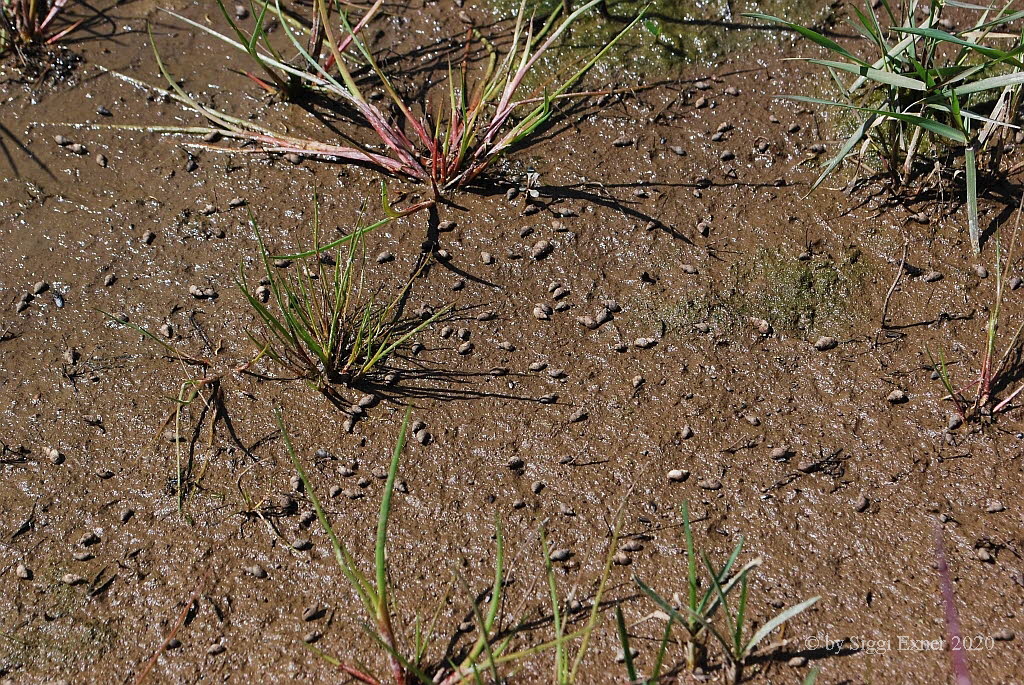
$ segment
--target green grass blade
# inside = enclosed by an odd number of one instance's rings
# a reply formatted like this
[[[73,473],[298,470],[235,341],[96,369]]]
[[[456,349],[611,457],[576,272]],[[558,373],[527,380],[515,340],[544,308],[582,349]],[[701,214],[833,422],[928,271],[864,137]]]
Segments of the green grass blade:
[[[978,219],[977,190],[977,175],[976,152],[973,145],[968,145],[965,149],[965,160],[967,195],[967,204],[969,224],[969,235],[972,248],[975,255],[980,255],[980,231]]]
[[[958,143],[967,145],[967,137],[963,132],[942,123],[923,117],[900,112],[858,106],[810,97],[790,95],[792,96],[781,96],[786,99],[814,104],[831,106],[872,113],[884,118],[890,118],[914,125]]]
[[[869,66],[821,59],[809,59],[808,62],[832,68],[849,73],[861,76],[876,82],[895,87],[918,91],[924,91],[928,88],[923,81],[892,72],[873,68]]]
[[[767,622],[757,631],[746,645],[744,653],[749,655],[759,643],[774,630],[788,620],[798,615],[812,606],[820,600],[820,596],[815,596],[789,608]]]
[[[820,46],[864,66],[869,66],[867,62],[854,55],[834,41],[819,33],[795,23],[771,15],[758,13],[744,13],[742,17],[757,19],[783,25],[796,32]]]
[[[391,507],[391,502],[400,458],[405,445],[412,408],[410,406],[406,411],[394,449],[380,507],[378,520],[375,550],[375,562],[378,604],[381,610],[386,610],[388,588],[386,552],[387,530]]]
[[[628,679],[631,683],[637,680],[637,673],[633,661],[632,652],[621,606],[617,604],[615,610],[616,624],[622,650],[623,650],[624,661]]]

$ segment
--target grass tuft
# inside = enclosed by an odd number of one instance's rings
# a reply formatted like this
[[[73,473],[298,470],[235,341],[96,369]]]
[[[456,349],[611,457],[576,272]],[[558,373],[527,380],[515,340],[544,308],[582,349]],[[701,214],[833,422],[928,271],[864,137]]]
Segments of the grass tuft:
[[[372,129],[381,144],[373,148],[346,139],[345,144],[293,137],[199,103],[177,84],[153,43],[157,62],[177,101],[207,119],[209,127],[146,127],[164,133],[215,133],[228,138],[257,144],[246,149],[368,164],[384,172],[430,185],[435,199],[472,182],[498,158],[535,133],[552,116],[557,100],[584,95],[570,90],[642,17],[642,12],[586,60],[561,63],[559,73],[538,92],[522,93],[524,78],[551,47],[581,17],[604,0],[589,0],[570,12],[557,7],[538,28],[522,2],[507,38],[510,49],[502,56],[494,44],[473,28],[467,31],[462,61],[449,65],[444,85],[429,92],[419,103],[402,96],[400,85],[385,71],[363,36],[364,29],[382,12],[383,0],[377,0],[356,17],[350,5],[323,0],[313,0],[312,16],[300,22],[277,1],[256,3],[254,27],[248,32],[236,22],[221,0],[216,1],[230,30],[225,33],[173,12],[168,13],[191,27],[211,35],[246,55],[258,69],[248,76],[263,89],[296,101],[309,93],[355,111],[362,124]],[[281,26],[295,57],[287,58],[269,41],[267,26],[271,21]],[[470,57],[474,43],[482,45],[488,55],[479,80],[471,79]],[[368,73],[383,93],[393,115],[367,97],[365,80],[355,76]],[[238,152],[237,148],[210,146],[220,151]]]
[[[970,242],[975,255],[980,254],[980,230],[978,222],[978,154],[989,148],[996,164],[1002,147],[1001,134],[1013,127],[1024,77],[1024,35],[995,32],[1024,17],[1024,11],[1010,11],[1012,2],[1000,8],[955,2],[955,6],[977,17],[965,30],[941,30],[943,8],[949,3],[919,0],[896,3],[884,0],[866,4],[863,11],[852,5],[851,26],[871,48],[872,56],[861,56],[810,28],[770,15],[755,13],[743,16],[785,26],[833,55],[834,60],[812,59],[807,60],[827,70],[841,93],[838,101],[794,95],[784,97],[795,101],[844,109],[859,118],[859,124],[811,187],[815,188],[847,159],[857,156],[858,167],[868,162],[866,153],[870,148],[898,188],[925,173],[930,177],[955,153],[963,156],[963,167],[953,175],[964,173]],[[993,46],[1007,41],[1012,44],[1007,49]]]
[[[251,335],[256,345],[291,377],[302,379],[331,398],[341,398],[334,386],[358,386],[414,335],[419,333],[448,311],[447,306],[425,319],[403,317],[404,306],[416,272],[391,299],[381,300],[365,291],[363,241],[366,234],[392,220],[390,216],[327,243],[321,240],[319,212],[314,198],[312,248],[295,254],[275,258],[269,253],[254,217],[250,219],[264,273],[261,285],[253,286],[244,268],[240,268],[238,286],[264,329],[262,335]],[[326,253],[331,248],[339,248],[345,252],[334,259]]]

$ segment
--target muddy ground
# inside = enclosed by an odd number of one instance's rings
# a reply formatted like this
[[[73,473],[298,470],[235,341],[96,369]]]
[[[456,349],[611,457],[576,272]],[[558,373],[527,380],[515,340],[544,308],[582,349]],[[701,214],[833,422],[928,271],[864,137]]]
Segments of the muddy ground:
[[[410,441],[401,463],[388,547],[401,633],[411,639],[415,618],[438,614],[432,664],[476,637],[458,632],[494,572],[494,519],[501,518],[510,575],[501,626],[527,623],[516,645],[540,644],[554,636],[537,531],[573,555],[555,567],[561,591],[587,604],[602,573],[615,514],[624,501],[621,544],[636,542],[612,569],[606,600],[621,601],[643,672],[652,666],[662,625],[631,579],[633,573],[666,595],[682,591],[685,568],[679,506],[690,501],[698,547],[722,561],[743,534],[746,559],[764,559],[753,577],[750,610],[756,622],[815,594],[822,600],[787,626],[784,644],[747,671],[753,682],[797,683],[815,666],[825,683],[937,683],[951,680],[945,625],[934,549],[937,524],[946,543],[964,636],[978,639],[968,656],[975,683],[1019,683],[1023,632],[1021,413],[1016,404],[992,421],[948,429],[952,408],[931,371],[927,350],[944,353],[961,384],[976,375],[996,278],[983,278],[971,258],[957,187],[896,203],[878,182],[844,194],[848,170],[807,196],[843,122],[772,97],[820,88],[820,74],[784,58],[810,52],[786,39],[753,41],[721,62],[679,61],[640,78],[656,87],[565,110],[539,137],[449,204],[389,224],[367,239],[369,278],[389,292],[417,269],[426,239],[442,250],[412,283],[409,308],[453,306],[452,313],[415,338],[424,348],[392,359],[398,380],[372,389],[381,399],[348,434],[342,411],[301,383],[268,381],[228,371],[252,357],[256,322],[234,282],[241,262],[258,270],[247,212],[256,217],[273,251],[307,246],[315,191],[326,231],[335,236],[380,217],[377,172],[360,167],[185,148],[195,140],[75,124],[200,123],[196,117],[110,76],[101,66],[161,85],[144,25],[153,20],[164,57],[185,87],[230,111],[323,133],[298,107],[273,102],[233,69],[249,68],[237,56],[158,11],[151,1],[116,5],[52,70],[28,75],[4,62],[0,250],[0,389],[3,486],[0,490],[0,675],[5,683],[132,683],[158,653],[147,682],[329,682],[345,678],[303,643],[382,672],[380,653],[360,626],[364,616],[293,478],[272,410],[280,406],[299,454],[346,543],[369,573],[382,479],[405,406],[432,434],[429,444]],[[102,311],[155,331],[170,323],[175,347],[224,371],[218,411],[188,411],[183,431],[191,484],[182,516],[177,511],[175,448],[164,423],[183,382],[196,373]],[[410,49],[460,33],[457,9],[445,2],[412,8],[413,23],[388,19],[377,38],[427,71],[441,48],[416,56]],[[624,681],[610,604],[583,665],[580,682]],[[1010,231],[1020,178],[984,179],[983,226]],[[548,681],[553,658],[548,651],[507,670],[511,683]],[[539,196],[531,207],[505,193],[530,166],[540,173]],[[622,309],[596,331],[580,325],[608,299]],[[172,4],[196,20],[218,22],[214,4]],[[412,202],[426,190],[391,178],[391,195]],[[907,243],[906,265],[888,305],[889,329],[879,329],[884,305]],[[1020,290],[1004,303],[1005,333],[1020,319]],[[80,156],[52,142],[58,133],[87,146]],[[17,305],[39,280],[50,285],[21,311]],[[486,26],[492,14],[468,2],[465,11]],[[546,258],[530,257],[539,239],[554,245]],[[189,286],[215,289],[215,299],[194,299]],[[531,314],[543,302],[557,309],[547,321]],[[716,650],[707,677],[725,679]],[[570,291],[556,302],[548,287],[555,281]],[[814,349],[822,335],[837,339],[833,350]],[[690,472],[680,483],[667,478],[673,468]],[[993,271],[991,238],[981,260]],[[170,649],[160,650],[186,610]],[[473,349],[460,355],[462,327]],[[906,402],[886,401],[899,388]]]

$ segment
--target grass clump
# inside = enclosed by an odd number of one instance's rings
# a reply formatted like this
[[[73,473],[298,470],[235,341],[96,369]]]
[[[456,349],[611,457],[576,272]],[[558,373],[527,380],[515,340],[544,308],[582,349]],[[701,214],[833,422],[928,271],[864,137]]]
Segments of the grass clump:
[[[264,275],[257,288],[251,283],[244,267],[240,267],[238,285],[263,328],[263,333],[249,335],[261,351],[280,366],[289,377],[302,379],[332,399],[342,399],[334,386],[357,387],[383,366],[396,350],[448,311],[447,306],[425,319],[402,316],[414,275],[388,300],[366,291],[363,267],[365,260],[363,241],[365,234],[392,220],[390,216],[330,242],[321,242],[319,212],[314,201],[312,248],[301,253],[273,258],[266,248],[255,219],[251,219]],[[336,259],[328,255],[327,250],[340,247],[344,252]],[[291,264],[286,268],[279,266],[287,262]]]
[[[55,22],[69,3],[69,0],[0,0],[0,56],[9,51],[19,51],[23,48],[31,45],[50,44],[58,41],[79,26],[81,21],[62,27],[58,30],[53,29]]]
[[[686,550],[687,572],[682,603],[674,605],[636,576],[634,580],[642,593],[655,603],[667,616],[666,626],[650,678],[639,678],[632,659],[629,644],[628,632],[620,613],[616,618],[622,645],[631,682],[655,683],[659,681],[674,628],[682,628],[684,649],[683,661],[690,672],[707,666],[708,643],[712,641],[719,645],[724,663],[733,682],[740,682],[745,668],[763,641],[787,621],[805,611],[819,601],[820,597],[813,597],[783,611],[754,630],[748,614],[748,578],[750,573],[762,563],[759,557],[736,569],[736,565],[744,544],[742,536],[724,564],[717,568],[705,554],[696,552],[690,521],[688,503],[682,505],[683,526]]]
[[[852,6],[851,28],[870,46],[871,55],[859,55],[810,28],[766,14],[755,13],[744,16],[783,25],[830,52],[834,59],[811,59],[807,60],[826,69],[839,89],[840,99],[831,100],[802,96],[785,96],[791,100],[841,108],[856,114],[859,123],[811,187],[816,187],[845,160],[856,155],[859,165],[866,163],[868,150],[874,153],[897,188],[924,174],[934,173],[937,164],[962,154],[964,163],[956,175],[964,175],[970,239],[975,254],[980,253],[977,197],[978,155],[990,148],[993,164],[998,163],[1002,132],[1015,120],[1024,74],[1024,37],[1017,33],[997,31],[1024,17],[1024,11],[1010,12],[1011,2],[1001,8],[955,3],[962,10],[977,18],[964,30],[941,30],[944,9],[948,3],[938,0],[895,3],[883,0],[874,4],[867,2],[863,11]],[[994,46],[1010,40],[1008,49]]]
[[[567,641],[589,634],[593,621],[589,622],[586,630],[565,634],[560,631],[555,640],[513,651],[510,647],[521,626],[500,630],[500,616],[506,590],[505,544],[500,520],[495,525],[495,562],[493,582],[490,591],[473,603],[473,613],[479,637],[455,659],[439,663],[431,662],[429,653],[437,636],[433,620],[425,624],[416,618],[412,640],[403,641],[395,610],[400,601],[395,597],[388,559],[387,540],[397,474],[409,424],[411,408],[405,414],[392,456],[379,509],[372,573],[367,576],[337,533],[294,450],[280,411],[275,414],[288,454],[321,524],[330,541],[335,559],[347,581],[359,598],[369,622],[363,624],[364,630],[387,663],[388,676],[373,675],[368,667],[346,662],[318,650],[319,655],[358,682],[376,685],[389,681],[399,685],[408,685],[412,683],[453,685],[465,682],[483,683],[485,675],[494,683],[503,682],[498,669],[551,649],[562,650]]]
[[[470,183],[498,158],[536,132],[552,116],[556,101],[578,95],[570,89],[640,18],[632,20],[585,61],[563,63],[559,74],[539,92],[523,93],[523,81],[537,62],[579,18],[597,6],[602,0],[589,0],[570,12],[553,11],[538,27],[522,5],[506,38],[510,49],[502,56],[495,44],[471,28],[468,32],[461,63],[449,66],[445,86],[433,88],[419,102],[406,97],[363,38],[364,29],[382,10],[383,0],[377,0],[357,17],[351,5],[323,0],[313,0],[311,18],[299,20],[278,2],[267,0],[254,6],[255,25],[250,32],[242,28],[220,0],[216,0],[230,29],[225,33],[172,12],[172,16],[194,28],[210,34],[247,55],[259,70],[250,76],[263,88],[296,101],[309,93],[332,107],[352,111],[358,124],[372,129],[380,145],[366,146],[347,138],[340,142],[299,138],[269,129],[252,120],[235,117],[198,102],[178,85],[157,53],[157,62],[177,101],[209,120],[211,127],[148,127],[144,130],[213,134],[257,144],[248,150],[284,153],[359,163],[430,185],[435,199]],[[269,41],[267,25],[271,20],[279,24],[295,57],[287,58]],[[480,79],[471,78],[471,53],[474,40],[484,47],[487,57]],[[384,108],[367,96],[367,78],[384,92]],[[237,148],[211,147],[234,152]]]
[[[346,580],[357,595],[368,620],[361,625],[387,668],[387,675],[374,674],[368,666],[348,662],[311,647],[319,655],[357,682],[378,685],[389,681],[397,685],[455,685],[459,683],[508,682],[501,670],[518,668],[524,660],[553,651],[555,666],[552,681],[558,685],[578,683],[580,667],[588,651],[591,636],[601,618],[602,599],[608,586],[624,508],[620,507],[616,514],[600,581],[581,627],[571,630],[572,595],[561,597],[544,528],[539,532],[549,596],[554,638],[541,641],[529,640],[528,631],[537,629],[537,621],[524,618],[503,627],[503,608],[508,601],[505,539],[499,518],[495,524],[494,576],[488,591],[472,600],[472,615],[479,637],[452,655],[450,642],[444,659],[431,658],[438,634],[435,617],[425,623],[416,616],[410,639],[402,639],[403,628],[388,556],[388,532],[394,503],[393,497],[411,414],[411,407],[405,413],[391,459],[379,508],[371,573],[365,572],[336,530],[295,451],[280,411],[276,410],[276,419],[289,457],[332,548],[335,559]],[[466,581],[459,577],[467,596],[473,596]]]

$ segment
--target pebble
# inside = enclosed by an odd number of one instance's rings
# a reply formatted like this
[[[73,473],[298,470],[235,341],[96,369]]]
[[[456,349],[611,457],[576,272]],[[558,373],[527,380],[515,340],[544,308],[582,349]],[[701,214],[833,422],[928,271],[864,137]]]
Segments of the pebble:
[[[142,240],[144,244],[149,245],[153,243],[157,235],[152,231],[146,231],[142,236]]]
[[[719,155],[720,161],[730,161],[735,158],[735,154],[730,151],[724,151]]]
[[[54,465],[58,465],[64,462],[65,456],[61,451],[55,448],[49,447],[44,449],[44,453],[50,460]]]
[[[461,344],[457,349],[458,354],[463,355],[468,355],[473,351],[474,347],[473,343],[468,341]]]
[[[1020,288],[1023,283],[1024,285],[1024,279],[1022,279],[1018,276],[1015,276],[1009,279],[1009,286],[1012,290],[1016,290]]]
[[[234,8],[235,15],[236,19],[241,20],[246,19],[249,15],[249,11],[244,5],[240,4],[236,4]]]
[[[263,567],[257,564],[252,564],[244,568],[245,573],[256,578],[260,579],[264,579],[268,577],[268,573]]]
[[[680,269],[686,274],[693,275],[698,273],[698,269],[694,265],[690,264],[683,264]]]
[[[84,546],[89,546],[97,544],[102,540],[100,538],[95,532],[91,531],[82,535],[77,544]]]
[[[223,653],[226,651],[226,647],[222,644],[218,642],[213,644],[206,650],[207,654],[211,656],[215,656]]]
[[[88,152],[87,148],[83,145],[78,143],[73,143],[67,146],[67,148],[69,151],[77,155],[83,155]]]
[[[567,377],[568,373],[562,369],[549,369],[548,372],[549,377],[556,379],[562,379]]]
[[[531,250],[531,257],[536,260],[542,259],[543,258],[550,254],[553,249],[552,244],[546,240],[541,240],[534,244]]]
[[[924,281],[930,283],[936,282],[943,279],[943,273],[933,270],[926,273],[923,278]]]
[[[548,305],[536,305],[533,310],[532,314],[536,319],[541,320],[546,320],[550,319],[551,309]]]
[[[854,507],[857,512],[863,512],[867,510],[870,504],[870,501],[868,497],[862,494],[861,494],[854,503]]]
[[[106,480],[112,478],[114,474],[110,469],[98,469],[96,472],[97,477],[101,479]]]
[[[994,562],[994,558],[988,550],[984,548],[979,548],[975,550],[975,557],[980,561],[988,563]]]
[[[22,563],[18,563],[15,569],[15,573],[18,578],[24,580],[31,580],[33,576],[31,569],[30,569]]]
[[[64,584],[73,586],[81,584],[86,582],[84,577],[71,573],[69,573],[62,576],[61,580]]]
[[[59,146],[64,147],[71,144],[72,141],[64,136],[59,134],[54,137],[54,142]]]
[[[486,265],[491,265],[495,263],[495,259],[492,253],[485,251],[481,251],[481,261]]]
[[[108,166],[108,160],[105,155],[101,153],[97,153],[94,159],[98,166],[104,167],[104,168]]]
[[[314,643],[320,640],[323,636],[321,632],[317,631],[312,631],[305,634],[302,639],[305,643],[310,644]]]
[[[311,541],[307,539],[301,538],[296,538],[291,544],[292,548],[299,551],[305,551],[311,549],[313,545]]]
[[[615,660],[616,663],[625,663],[625,652],[621,647],[616,651]],[[636,648],[630,647],[630,654],[632,658],[636,658],[639,654],[639,652]]]
[[[621,550],[629,552],[638,552],[643,550],[643,544],[638,540],[628,540],[622,545]]]
[[[126,508],[120,515],[119,519],[122,524],[126,523],[133,517],[135,513],[134,509],[130,508]]]
[[[543,370],[547,367],[547,363],[542,361],[532,362],[528,367],[530,371],[538,372]]]
[[[394,256],[391,252],[384,251],[377,255],[376,260],[375,260],[377,264],[381,264],[389,262],[394,260]]]
[[[828,336],[821,336],[814,344],[814,348],[819,351],[827,351],[837,347],[838,342],[835,338]]]
[[[632,558],[626,553],[621,551],[616,553],[613,557],[613,564],[620,565],[624,566],[632,563]]]
[[[104,286],[109,287],[115,283],[117,279],[114,274],[107,274],[105,277],[103,282]]]
[[[789,446],[777,446],[770,451],[769,456],[772,459],[776,461],[785,461],[791,456],[791,452]]]
[[[711,478],[698,481],[698,485],[701,489],[710,490],[718,490],[722,488],[722,484],[720,480]]]
[[[293,153],[288,153],[284,155],[285,160],[294,165],[298,165],[302,160],[301,154]]]
[[[802,656],[794,656],[788,660],[787,665],[794,668],[801,668],[807,665],[808,661],[806,657]]]
[[[694,433],[690,425],[686,423],[680,431],[680,438],[683,440],[687,440],[691,438]]]
[[[426,445],[430,443],[432,439],[432,435],[424,428],[417,431],[414,435],[415,439],[422,445]]]
[[[985,508],[985,511],[990,514],[998,513],[1005,511],[1005,506],[1001,502],[993,500],[988,503]]]
[[[673,469],[668,472],[667,476],[670,481],[677,482],[683,482],[688,478],[690,474],[688,470],[678,469]]]
[[[83,551],[78,551],[72,554],[73,560],[81,562],[92,560],[94,556],[91,552]]]
[[[531,485],[531,490],[535,495],[539,495],[545,487],[545,485],[542,481],[534,481]]]
[[[981,279],[987,278],[989,274],[985,266],[979,264],[974,267],[975,274]]]
[[[323,617],[326,613],[326,609],[318,605],[310,606],[305,609],[302,614],[302,620],[306,622],[310,622]]]
[[[445,220],[438,223],[438,232],[449,232],[453,230],[456,226],[456,222],[452,220]]]
[[[886,401],[892,404],[898,404],[906,402],[908,398],[907,394],[903,390],[899,389],[895,389],[886,397]]]
[[[1015,633],[1011,630],[1006,628],[1002,628],[992,633],[992,638],[997,641],[1013,641],[1015,638]]]
[[[687,154],[685,149],[680,146],[673,146],[670,148],[677,156],[684,156]]]
[[[635,339],[633,343],[634,347],[641,349],[647,349],[651,347],[656,344],[657,340],[653,338],[646,338],[643,337]]]
[[[551,561],[557,562],[568,561],[573,555],[570,549],[564,548],[553,550],[550,556]]]
[[[636,139],[627,136],[623,136],[613,141],[612,145],[616,147],[625,147],[634,145],[636,143]]]
[[[476,320],[482,322],[493,320],[496,316],[496,313],[493,311],[484,311],[476,316]]]
[[[580,408],[570,415],[569,420],[572,423],[580,422],[585,420],[588,418],[588,414],[586,410],[582,408]]]

